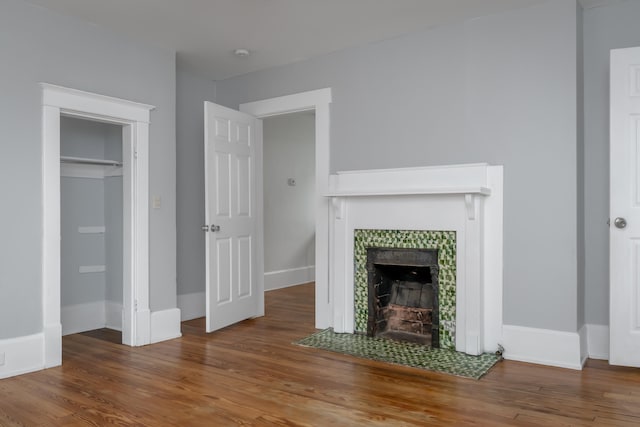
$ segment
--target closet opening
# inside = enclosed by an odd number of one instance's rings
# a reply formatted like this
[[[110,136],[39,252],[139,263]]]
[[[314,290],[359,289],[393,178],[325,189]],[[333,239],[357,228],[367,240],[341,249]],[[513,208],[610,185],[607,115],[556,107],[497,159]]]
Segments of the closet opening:
[[[61,191],[62,169],[68,169],[68,164],[74,164],[76,169],[87,169],[101,166],[107,176],[113,171],[112,167],[122,167],[122,275],[121,343],[131,346],[141,346],[151,343],[151,312],[149,306],[149,151],[150,114],[154,106],[41,82],[42,96],[42,217],[43,245],[42,260],[43,302],[42,307],[44,368],[62,365],[62,285],[61,228],[62,224],[61,207],[62,198]],[[61,130],[68,117],[104,125],[114,125],[121,133],[121,159],[98,158],[89,157],[87,153],[62,152]],[[87,233],[74,232],[88,238],[91,234],[100,234],[101,226],[105,226],[105,238],[107,231],[107,224],[85,224],[83,230]],[[82,265],[85,272],[81,273],[78,265],[78,274],[98,274],[102,264],[91,262]],[[80,306],[84,303],[92,302],[101,306],[100,302],[74,299],[78,296],[71,290],[71,299],[65,298],[66,305]],[[83,309],[72,310],[75,314],[84,315],[83,311],[92,308],[85,305]],[[105,274],[109,268],[107,264],[107,249],[105,245]],[[107,323],[107,303],[105,303],[105,326]],[[110,146],[104,150],[111,150],[115,146]],[[78,212],[71,210],[70,216]]]
[[[61,115],[60,120],[60,233],[61,323],[63,336],[83,332],[91,331],[92,336],[122,343],[124,262],[123,245],[123,125]]]

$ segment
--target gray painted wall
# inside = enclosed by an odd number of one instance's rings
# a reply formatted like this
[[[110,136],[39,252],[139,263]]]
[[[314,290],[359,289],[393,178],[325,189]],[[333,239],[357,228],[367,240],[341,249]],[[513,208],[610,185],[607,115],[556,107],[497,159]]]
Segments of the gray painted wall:
[[[563,1],[550,1],[541,6],[505,15],[476,20],[470,23],[467,70],[468,87],[466,141],[475,159],[504,165],[504,280],[503,319],[506,324],[567,331],[577,331],[577,220],[576,111],[577,73],[576,9],[575,0]],[[463,160],[469,157],[457,154]]]
[[[609,229],[606,223],[609,216],[609,53],[611,49],[640,46],[640,1],[628,1],[610,6],[584,10],[584,53],[585,153],[585,239],[586,253],[585,272],[586,282],[585,309],[586,323],[608,325],[609,321]]]
[[[585,267],[586,252],[585,241],[585,182],[584,159],[584,63],[583,10],[579,3],[576,3],[577,24],[576,28],[577,40],[577,97],[576,101],[577,115],[577,149],[576,153],[577,165],[577,258],[578,311],[577,326],[579,330],[585,323],[585,300],[586,296]]]
[[[79,226],[93,226],[104,225],[104,186],[103,181],[98,179],[76,178],[62,177],[61,182],[61,305],[66,306],[104,300],[106,287],[105,278],[105,273],[79,273],[79,266],[105,265],[105,234],[81,234],[77,231]]]
[[[121,304],[123,303],[123,176],[114,176],[104,178],[104,211],[106,232],[105,237],[105,259],[107,268],[105,276],[105,299]],[[105,139],[105,159],[122,161],[122,128],[118,126],[110,126],[107,131]]]
[[[34,334],[42,330],[42,280],[40,267],[42,260],[41,227],[42,222],[41,125],[41,92],[38,82],[47,82],[150,104],[158,107],[151,113],[150,144],[150,194],[162,196],[163,207],[150,213],[150,301],[152,311],[176,307],[175,164],[175,53],[135,42],[89,23],[61,16],[19,0],[3,0],[0,4],[0,57],[12,59],[0,61],[0,123],[3,139],[0,149],[0,158],[7,160],[0,172],[0,192],[3,196],[3,205],[14,209],[0,209],[0,223],[5,225],[0,250],[0,339]]]
[[[105,282],[105,299],[122,304],[123,300],[123,211],[122,207],[123,195],[123,177],[106,177],[104,180],[104,191],[105,195],[104,202],[105,224],[106,229],[105,238],[105,263],[106,267]]]
[[[480,162],[504,165],[504,254],[504,322],[508,324],[567,331],[577,330],[577,148],[577,21],[575,0],[553,0],[538,6],[452,25],[442,26],[426,32],[331,54],[323,57],[218,82],[216,86],[216,102],[235,108],[241,103],[330,86],[334,92],[331,110],[331,171]]]
[[[315,198],[315,115],[307,112],[266,118],[263,122],[264,216],[264,231],[265,273],[315,265],[315,219],[316,215]],[[296,186],[289,186],[286,181],[290,178],[296,179]]]
[[[177,177],[177,228],[178,232],[177,253],[178,295],[205,291],[205,234],[200,228],[204,223],[205,214],[204,195],[204,101],[213,101],[215,97],[215,85],[213,81],[201,78],[190,73],[178,70],[177,75],[177,105],[176,109],[177,145],[176,162],[179,173]]]

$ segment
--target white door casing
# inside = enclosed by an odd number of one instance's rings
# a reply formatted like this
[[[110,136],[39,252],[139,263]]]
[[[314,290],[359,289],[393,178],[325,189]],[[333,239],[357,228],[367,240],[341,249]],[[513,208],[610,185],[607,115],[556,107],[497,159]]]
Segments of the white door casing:
[[[123,130],[123,344],[136,346],[150,343],[148,212],[149,125],[152,106],[49,84],[42,83],[43,129],[42,135],[43,235],[43,250],[42,265],[43,295],[44,367],[59,366],[62,362],[62,333],[60,315],[60,116],[63,115],[121,125]]]
[[[327,192],[329,187],[330,157],[330,105],[332,101],[332,94],[331,87],[245,103],[240,105],[240,111],[250,114],[260,119],[268,117],[304,111],[315,110],[315,155],[316,191],[315,288],[315,327],[321,329],[333,326],[334,308],[334,291],[329,284],[329,227],[330,219],[329,199],[324,196]],[[262,208],[262,187],[260,184],[257,189],[259,207]],[[262,161],[257,166],[257,176],[262,178]],[[263,278],[264,268],[260,264],[258,274]],[[258,250],[262,251],[263,247],[259,245]],[[264,257],[258,257],[260,262]]]
[[[253,116],[205,101],[205,178],[206,286],[206,331],[211,332],[246,319],[264,315],[263,281],[258,272],[260,265],[257,247],[263,243],[257,233],[262,227],[261,222],[262,215],[256,192],[256,164],[261,163],[262,123]]]
[[[640,263],[640,48],[628,48],[611,50],[610,98],[610,280],[610,364],[640,367],[640,271],[638,267]]]

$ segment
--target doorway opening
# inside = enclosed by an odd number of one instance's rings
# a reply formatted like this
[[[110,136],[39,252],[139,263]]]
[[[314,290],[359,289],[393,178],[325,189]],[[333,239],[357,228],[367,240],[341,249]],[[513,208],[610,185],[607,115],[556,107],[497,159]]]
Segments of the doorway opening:
[[[117,126],[121,129],[122,149],[122,309],[122,343],[133,347],[150,343],[148,215],[149,121],[152,106],[49,84],[42,83],[42,128],[43,244],[42,266],[43,296],[42,312],[44,344],[42,348],[45,368],[62,365],[61,276],[61,121],[67,118],[84,119]]]
[[[328,88],[239,105],[240,111],[205,101],[205,223],[201,228],[206,233],[205,244],[206,273],[205,306],[206,331],[211,332],[249,318],[264,316],[265,283],[264,268],[264,199],[262,182],[263,174],[263,123],[260,119],[287,114],[314,111],[315,115],[315,194],[314,198],[315,224],[315,324],[318,329],[330,326],[333,319],[333,297],[329,285],[329,202],[327,198],[329,171],[329,106],[331,102],[331,90]]]
[[[315,110],[273,116],[263,119],[263,169],[264,261],[264,290],[268,291],[308,283],[315,281],[315,235],[316,209],[315,202],[316,193],[315,172]]]

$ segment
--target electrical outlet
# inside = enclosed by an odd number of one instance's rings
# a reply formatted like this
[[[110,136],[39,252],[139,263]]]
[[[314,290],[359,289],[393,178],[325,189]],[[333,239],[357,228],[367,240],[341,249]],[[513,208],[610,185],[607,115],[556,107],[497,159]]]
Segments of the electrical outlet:
[[[5,352],[0,352],[0,366],[1,366],[5,364]]]

